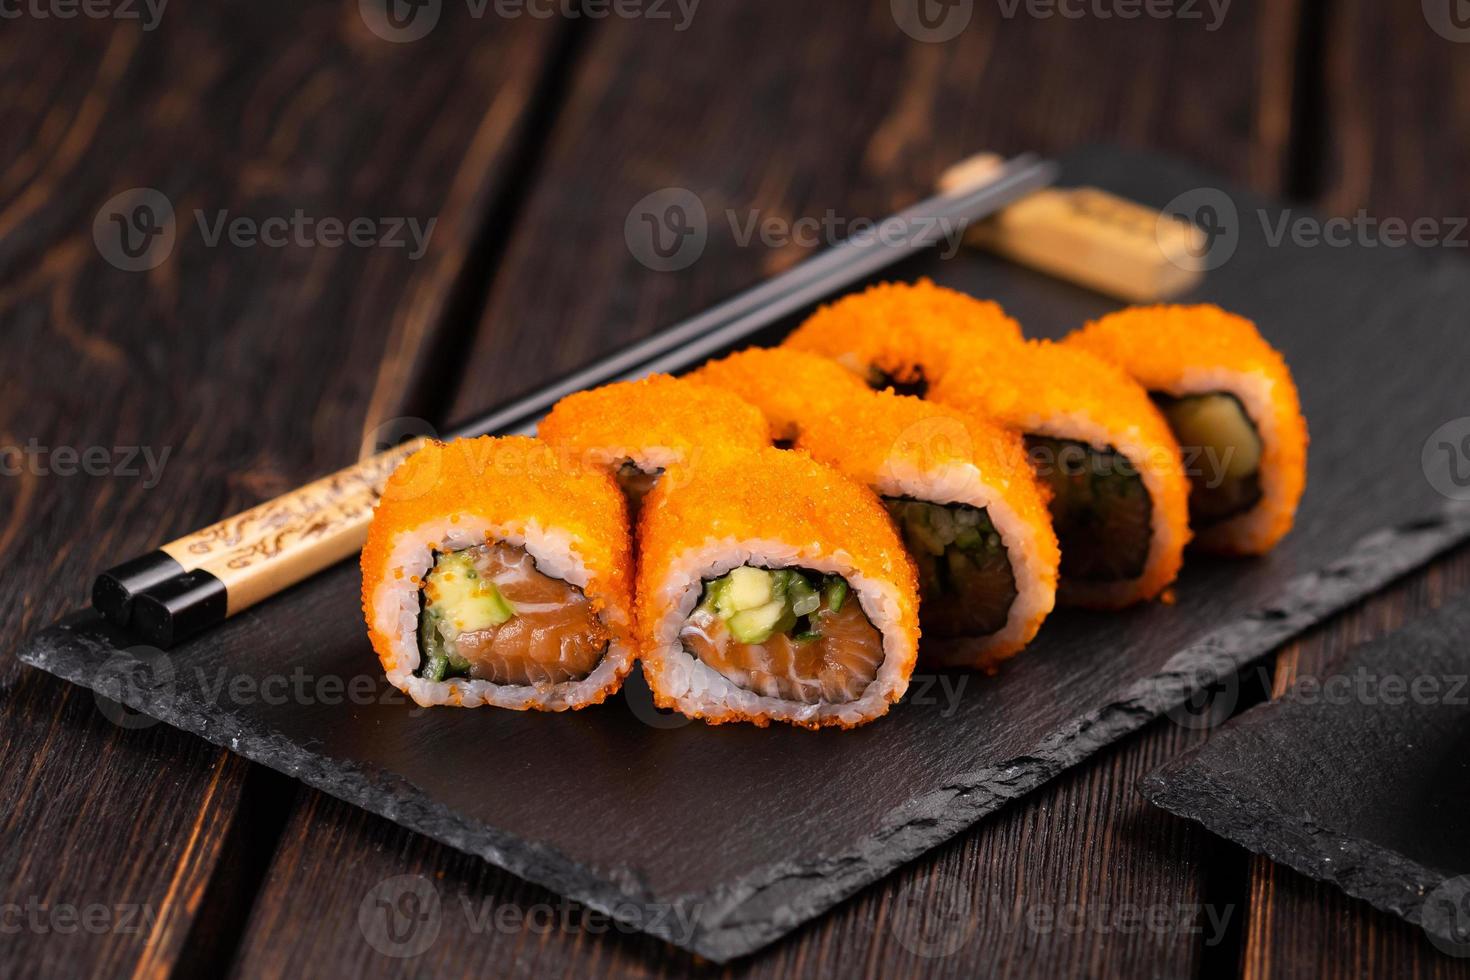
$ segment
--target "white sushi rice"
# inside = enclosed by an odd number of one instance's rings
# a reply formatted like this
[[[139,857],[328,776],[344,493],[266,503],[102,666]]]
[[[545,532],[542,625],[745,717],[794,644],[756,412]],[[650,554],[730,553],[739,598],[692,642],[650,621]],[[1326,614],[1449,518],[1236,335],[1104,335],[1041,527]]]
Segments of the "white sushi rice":
[[[938,504],[965,504],[985,510],[1006,549],[1017,591],[1003,627],[986,638],[926,647],[926,658],[932,656],[946,666],[974,666],[977,658],[983,663],[986,651],[1001,648],[1012,648],[1024,641],[1028,628],[1055,608],[1054,568],[1050,577],[1037,561],[1036,529],[1017,514],[1000,489],[988,483],[980,469],[971,463],[954,462],[924,470],[909,460],[895,457],[887,462],[874,489],[884,497],[906,497]]]
[[[1081,413],[1065,413],[1048,418],[1033,415],[1024,419],[1020,427],[1023,431],[1061,439],[1084,442],[1097,452],[1114,450],[1123,455],[1138,472],[1151,501],[1157,502],[1165,492],[1159,470],[1147,465],[1147,454],[1152,451],[1133,426],[1115,431]],[[1137,579],[1114,582],[1090,582],[1064,578],[1061,587],[1062,601],[1091,606],[1110,606],[1123,605],[1136,599]],[[1155,504],[1150,511],[1150,546],[1143,571],[1138,578],[1146,577],[1169,555],[1175,553],[1183,546],[1178,531],[1163,519],[1161,509]]]
[[[1278,445],[1281,437],[1273,400],[1273,381],[1263,374],[1212,367],[1187,369],[1177,385],[1162,390],[1175,397],[1223,392],[1233,394],[1240,402],[1262,441],[1263,459]],[[1255,506],[1241,514],[1197,531],[1195,535],[1198,543],[1207,547],[1247,546],[1275,527],[1283,512],[1289,514],[1296,508],[1284,485],[1284,474],[1280,469],[1262,465],[1259,474],[1262,496]]]
[[[419,636],[420,584],[434,564],[435,552],[448,553],[494,541],[525,549],[542,573],[585,590],[591,577],[571,535],[560,528],[545,528],[535,521],[513,524],[496,524],[479,517],[460,515],[457,520],[446,517],[395,535],[387,574],[370,599],[373,627],[392,638],[392,664],[387,671],[387,680],[422,705],[458,705],[470,708],[484,704],[515,709],[565,710],[601,700],[605,692],[614,688],[631,667],[635,652],[615,638],[595,669],[583,680],[529,685],[500,684],[484,679],[452,678],[436,682],[413,676],[420,664]],[[606,605],[599,616],[617,635],[625,634],[629,611]]]
[[[824,552],[812,545],[800,546],[777,540],[710,539],[675,559],[649,607],[665,610],[652,633],[652,648],[645,652],[645,667],[657,692],[684,715],[719,717],[724,714],[810,724],[829,720],[854,725],[879,717],[907,690],[909,670],[916,654],[916,643],[897,626],[902,605],[899,591],[892,583],[860,575],[846,551]],[[678,634],[700,598],[704,580],[714,579],[743,564],[775,569],[797,567],[845,577],[868,620],[881,632],[884,656],[873,680],[858,699],[846,702],[805,703],[760,695],[739,686],[685,650]]]

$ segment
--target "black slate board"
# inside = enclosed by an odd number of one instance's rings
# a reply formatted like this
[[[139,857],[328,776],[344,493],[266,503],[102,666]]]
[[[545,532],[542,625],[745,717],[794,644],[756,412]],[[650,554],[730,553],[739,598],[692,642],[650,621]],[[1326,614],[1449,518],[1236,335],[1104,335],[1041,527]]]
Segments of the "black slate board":
[[[1422,926],[1441,950],[1470,956],[1470,843],[1465,833],[1465,811],[1470,799],[1470,597],[1382,639],[1353,649],[1324,676],[1300,678],[1286,697],[1247,712],[1213,735],[1204,746],[1170,761],[1139,783],[1143,795],[1157,806],[1201,823],[1215,833]]]
[[[1272,556],[1250,562],[1192,558],[1177,588],[1178,601],[1111,615],[1064,612],[1048,622],[1033,648],[993,677],[958,674],[916,679],[911,699],[881,722],[852,733],[689,725],[655,714],[637,684],[619,702],[570,715],[414,710],[382,685],[360,623],[357,569],[342,565],[168,654],[127,649],[129,640],[85,612],[34,637],[19,654],[29,664],[111,694],[136,708],[718,961],[753,951],[1165,711],[1307,627],[1470,535],[1470,514],[1434,491],[1421,469],[1420,447],[1437,426],[1464,413],[1464,310],[1470,307],[1470,272],[1403,250],[1272,245],[1258,212],[1274,218],[1280,209],[1184,165],[1106,147],[1065,158],[1063,183],[1100,186],[1160,208],[1182,193],[1212,187],[1239,216],[1234,257],[1212,272],[1194,299],[1216,301],[1257,320],[1295,368],[1313,432],[1309,486],[1296,530]],[[981,254],[919,256],[893,272],[892,279],[924,276],[1004,303],[1036,335],[1056,335],[1114,306],[1106,299]]]

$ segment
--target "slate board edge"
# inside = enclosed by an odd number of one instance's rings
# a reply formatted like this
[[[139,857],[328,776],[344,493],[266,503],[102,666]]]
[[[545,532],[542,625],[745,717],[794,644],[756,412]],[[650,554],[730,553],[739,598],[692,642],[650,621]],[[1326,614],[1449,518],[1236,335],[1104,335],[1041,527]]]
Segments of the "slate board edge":
[[[20,661],[102,694],[119,694],[130,707],[315,788],[581,902],[684,949],[721,963],[756,951],[1075,764],[1184,702],[1191,693],[1225,678],[1303,630],[1470,536],[1470,507],[1449,504],[1438,515],[1369,534],[1329,567],[1297,578],[1273,606],[1222,628],[1172,657],[1164,671],[1134,683],[1112,703],[1055,732],[1024,755],[999,766],[957,775],[945,789],[896,808],[878,831],[847,853],[816,861],[772,865],[710,893],[662,899],[645,893],[634,871],[601,876],[553,850],[463,819],[401,777],[318,756],[273,732],[249,725],[213,705],[181,703],[181,698],[147,691],[101,690],[109,675],[99,669],[117,649],[86,641],[64,622],[39,633],[18,652]],[[696,915],[692,932],[684,927]]]
[[[1366,839],[1336,833],[1302,815],[1287,815],[1267,800],[1244,798],[1189,766],[1196,753],[1191,751],[1157,769],[1139,781],[1138,790],[1149,802],[1177,816],[1197,822],[1215,834],[1314,879],[1328,883],[1384,912],[1399,916],[1450,943],[1463,943],[1463,937],[1442,931],[1422,918],[1426,898],[1449,877]],[[1397,879],[1397,885],[1382,884]]]
[[[1470,537],[1470,508],[1450,501],[1438,515],[1369,534],[1329,567],[1298,577],[1259,618],[1245,618],[1220,628],[1172,657],[1162,672],[1137,681],[1114,701],[1055,732],[1024,755],[999,766],[957,775],[943,792],[910,802],[892,812],[882,829],[848,854],[820,861],[773,865],[702,898],[707,907],[730,909],[720,918],[702,917],[701,946],[724,950],[723,956],[696,950],[721,961],[759,949],[917,856],[947,840],[1089,756],[1184,703],[1191,694],[1231,676],[1291,638]],[[767,898],[791,879],[810,881],[799,906]]]

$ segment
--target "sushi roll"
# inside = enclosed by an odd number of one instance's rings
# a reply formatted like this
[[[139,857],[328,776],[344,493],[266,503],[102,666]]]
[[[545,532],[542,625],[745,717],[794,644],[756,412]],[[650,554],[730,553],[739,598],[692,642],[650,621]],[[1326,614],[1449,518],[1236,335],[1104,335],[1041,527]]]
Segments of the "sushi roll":
[[[770,444],[768,427],[761,412],[728,391],[666,375],[654,375],[636,381],[615,383],[564,397],[538,425],[537,436],[560,451],[588,464],[609,469],[626,495],[635,521],[642,498],[653,488],[668,465],[693,460],[713,446],[756,449]]]
[[[1234,554],[1259,554],[1270,550],[1290,529],[1305,485],[1308,435],[1296,387],[1283,357],[1264,340],[1250,320],[1209,305],[1136,307],[1103,317],[1072,334],[1065,343],[1087,350],[1118,365],[1147,389],[1164,414],[1182,448],[1186,472],[1190,478],[1190,517],[1196,544],[1206,550]]]
[[[774,443],[787,449],[797,441],[804,421],[869,390],[857,377],[831,360],[812,353],[785,348],[757,348],[744,350],[707,364],[688,376],[692,380],[729,390],[756,407],[766,416]]]
[[[403,463],[385,485],[362,553],[363,603],[370,639],[390,682],[422,705],[495,706],[518,709],[566,710],[600,702],[618,689],[633,663],[630,536],[624,499],[607,472],[569,462],[544,444],[526,437],[480,438],[429,444]]]
[[[954,364],[971,358],[975,346],[1022,339],[1020,325],[996,305],[921,279],[915,283],[884,283],[842,298],[817,310],[784,341],[784,347],[814,353],[835,360],[875,389],[893,388],[896,392],[923,397],[929,386]]]
[[[657,705],[714,723],[744,721],[763,726],[774,720],[806,727],[855,727],[881,716],[904,694],[916,659],[919,630],[916,573],[881,503],[864,487],[798,450],[711,453],[659,485],[647,498],[639,528],[638,611],[639,644],[646,677]]]
[[[766,413],[775,433],[873,489],[893,517],[919,573],[924,662],[940,666],[965,666],[989,669],[1026,646],[1054,607],[1060,555],[1044,495],[1030,469],[1020,435],[939,405],[891,392],[873,392],[835,363],[801,351],[753,348],[705,366],[695,377],[729,387]]]
[[[946,373],[930,393],[934,400],[1016,430],[1023,435],[1033,469],[1050,489],[1050,510],[1061,550],[1059,598],[1063,603],[1098,608],[1117,608],[1159,596],[1176,578],[1188,538],[1188,483],[1173,434],[1145,390],[1114,365],[1078,349],[1045,340],[997,345],[984,355]]]
[[[1020,435],[949,408],[889,392],[865,392],[831,412],[817,415],[804,426],[797,446],[873,488],[896,523],[919,574],[924,661],[933,666],[991,669],[1026,646],[1055,606],[1060,555],[1044,494],[1030,468]]]

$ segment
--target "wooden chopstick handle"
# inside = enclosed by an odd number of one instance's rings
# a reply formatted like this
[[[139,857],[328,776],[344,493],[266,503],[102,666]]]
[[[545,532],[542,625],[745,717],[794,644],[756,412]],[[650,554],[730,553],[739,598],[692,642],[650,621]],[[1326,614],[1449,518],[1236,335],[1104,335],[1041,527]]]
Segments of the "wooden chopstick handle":
[[[1200,258],[1208,244],[1203,232],[1192,223],[1092,187],[1041,189],[967,229],[965,243],[986,249],[1012,261],[1127,302],[1140,303],[1157,302],[1183,293],[1201,281]],[[979,154],[947,168],[938,181],[941,190],[954,190],[988,178],[1001,159],[995,155]]]
[[[425,438],[415,438],[334,473],[162,546],[155,552],[99,575],[93,591],[94,605],[115,621],[134,624],[151,641],[170,646],[179,630],[172,625],[175,613],[197,608],[190,616],[203,620],[198,629],[242,610],[263,598],[346,557],[361,547],[376,502],[389,476],[405,458],[424,444]]]

